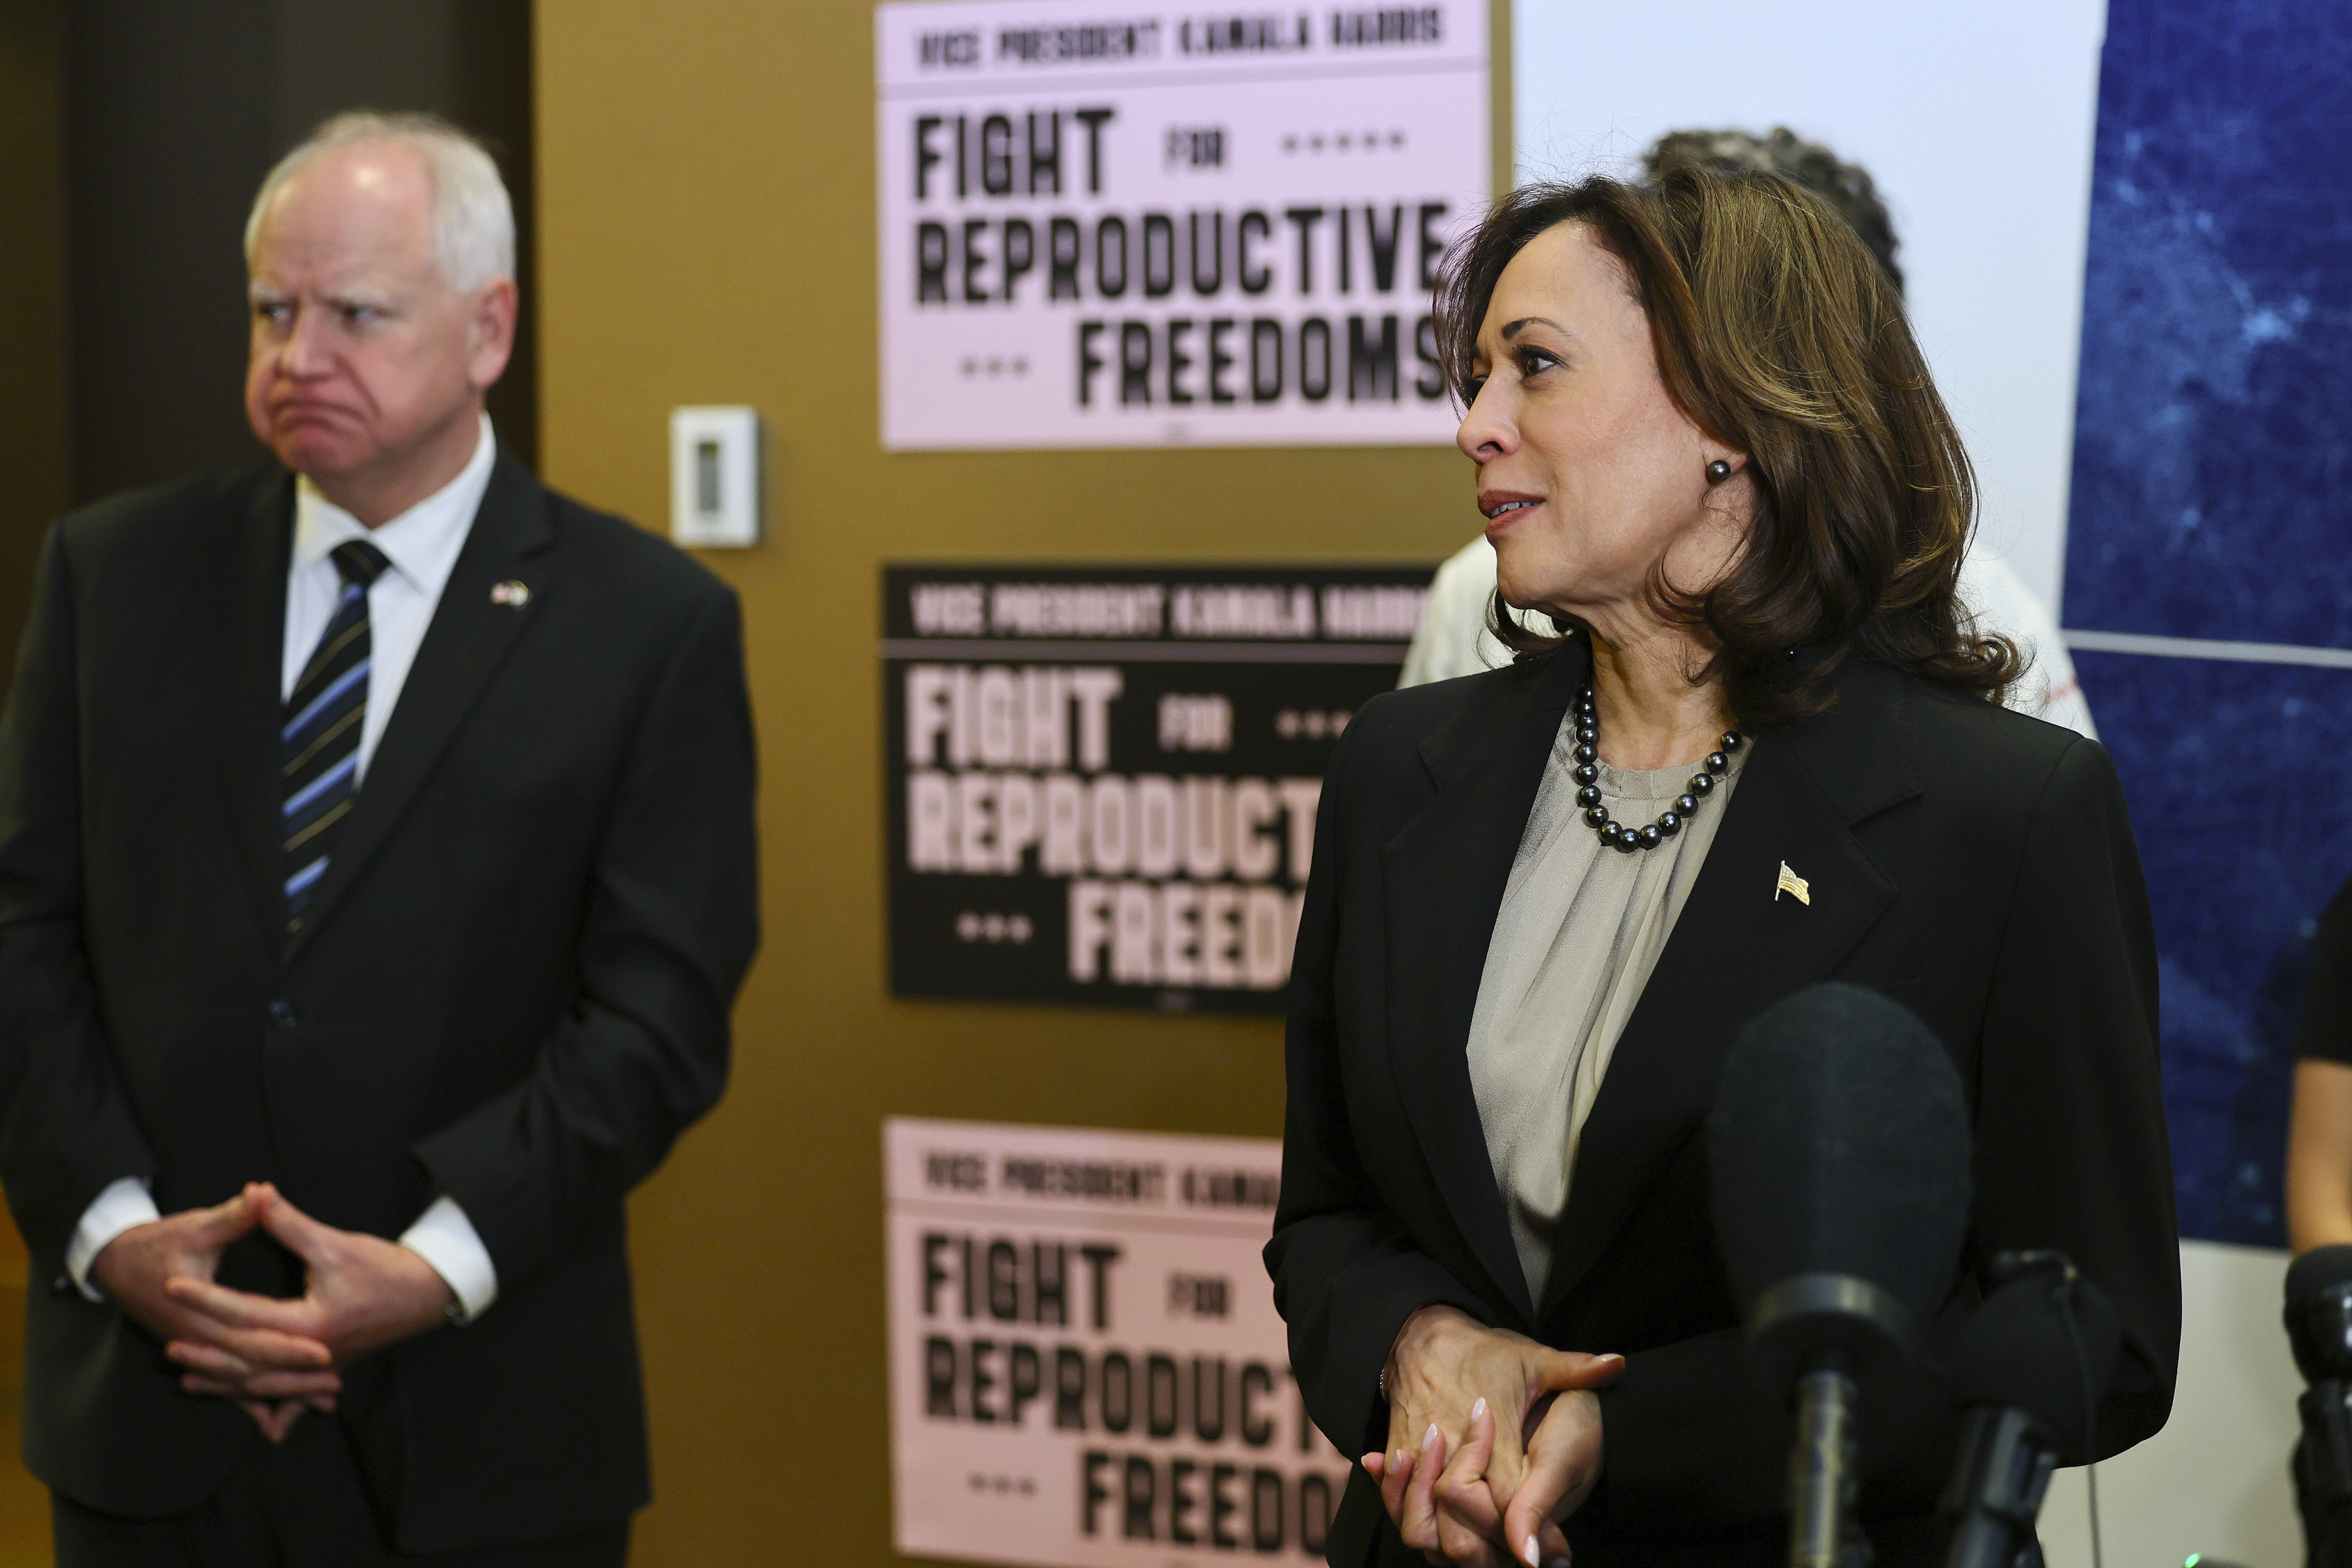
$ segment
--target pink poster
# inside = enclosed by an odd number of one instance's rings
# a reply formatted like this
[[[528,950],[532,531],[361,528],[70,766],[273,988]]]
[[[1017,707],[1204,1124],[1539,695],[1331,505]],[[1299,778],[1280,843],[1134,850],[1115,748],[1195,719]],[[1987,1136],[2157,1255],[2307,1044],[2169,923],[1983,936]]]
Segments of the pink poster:
[[[1284,1331],[1260,1258],[1279,1184],[1278,1142],[892,1118],[884,1127],[896,1546],[910,1555],[1066,1568],[1168,1568],[1244,1560],[1316,1561],[1348,1466],[1307,1419],[1287,1365]]]

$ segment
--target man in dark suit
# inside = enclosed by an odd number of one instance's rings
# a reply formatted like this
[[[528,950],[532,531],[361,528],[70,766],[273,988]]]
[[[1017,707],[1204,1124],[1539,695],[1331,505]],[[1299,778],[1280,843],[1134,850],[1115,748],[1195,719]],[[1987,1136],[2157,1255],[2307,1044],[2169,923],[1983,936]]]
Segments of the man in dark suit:
[[[734,596],[669,545],[547,489],[495,446],[482,397],[506,366],[516,315],[511,216],[493,163],[462,134],[425,119],[349,116],[326,125],[265,182],[247,235],[253,310],[248,412],[274,462],[99,502],[53,531],[0,740],[0,1032],[14,1088],[0,1134],[0,1177],[31,1253],[25,1455],[53,1492],[60,1564],[619,1563],[649,1485],[622,1202],[723,1086],[731,1003],[755,944],[753,751]]]

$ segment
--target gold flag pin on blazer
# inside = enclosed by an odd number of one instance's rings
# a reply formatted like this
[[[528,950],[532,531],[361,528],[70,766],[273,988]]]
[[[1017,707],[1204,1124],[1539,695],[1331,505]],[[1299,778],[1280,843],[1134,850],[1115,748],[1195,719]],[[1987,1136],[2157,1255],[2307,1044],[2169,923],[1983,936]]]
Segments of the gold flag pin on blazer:
[[[532,594],[529,585],[520,580],[506,580],[494,584],[489,592],[492,604],[520,608],[527,605]]]
[[[1801,904],[1810,905],[1809,882],[1796,875],[1784,860],[1780,865],[1777,880],[1774,902],[1784,893],[1790,894]]]

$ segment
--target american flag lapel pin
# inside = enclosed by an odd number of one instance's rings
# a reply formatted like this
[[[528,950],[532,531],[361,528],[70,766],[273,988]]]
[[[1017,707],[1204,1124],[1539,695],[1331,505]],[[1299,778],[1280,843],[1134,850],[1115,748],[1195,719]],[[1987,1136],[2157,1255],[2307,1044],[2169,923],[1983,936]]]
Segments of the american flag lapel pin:
[[[1810,905],[1809,882],[1797,875],[1784,860],[1780,867],[1776,888],[1774,901],[1778,901],[1783,893],[1791,895],[1801,904]]]
[[[520,608],[527,605],[532,593],[528,584],[520,580],[509,579],[495,584],[490,590],[490,599],[493,604]]]

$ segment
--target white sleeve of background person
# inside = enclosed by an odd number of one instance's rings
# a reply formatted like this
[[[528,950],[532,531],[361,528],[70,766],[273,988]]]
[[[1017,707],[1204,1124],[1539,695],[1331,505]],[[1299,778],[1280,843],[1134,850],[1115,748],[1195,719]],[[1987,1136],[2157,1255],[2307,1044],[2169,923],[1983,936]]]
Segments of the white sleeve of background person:
[[[1443,563],[1435,574],[1422,620],[1417,627],[1398,684],[1402,689],[1496,668],[1510,661],[1510,652],[1486,630],[1486,611],[1496,584],[1496,556],[1493,546],[1481,535]]]
[[[2017,642],[2029,661],[2028,670],[2006,699],[2012,709],[2071,729],[2095,741],[2096,731],[2069,654],[2053,615],[2002,555],[1981,547],[1971,550],[1962,565],[1958,595],[1982,631],[2005,633]]]
[[[89,1271],[100,1251],[125,1230],[159,1219],[162,1215],[144,1179],[124,1176],[109,1184],[86,1210],[69,1241],[65,1258],[66,1272],[77,1289],[90,1301],[104,1300],[104,1294],[89,1281]]]
[[[419,1254],[440,1275],[457,1299],[461,1321],[470,1322],[494,1303],[499,1291],[495,1265],[470,1221],[456,1200],[445,1194],[436,1200],[399,1239],[400,1244]]]

